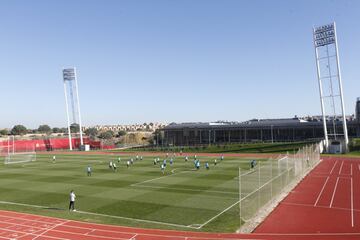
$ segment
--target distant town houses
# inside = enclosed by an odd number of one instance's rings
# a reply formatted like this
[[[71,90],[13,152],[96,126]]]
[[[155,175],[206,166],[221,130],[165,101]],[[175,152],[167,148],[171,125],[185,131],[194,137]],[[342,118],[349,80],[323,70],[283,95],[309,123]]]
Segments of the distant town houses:
[[[167,124],[161,123],[145,123],[141,124],[137,124],[123,125],[117,124],[119,125],[103,125],[87,126],[82,128],[85,130],[89,128],[95,128],[99,131],[106,131],[110,130],[115,132],[120,131],[132,132],[139,131],[144,131],[153,132],[157,130],[158,129],[165,127]]]

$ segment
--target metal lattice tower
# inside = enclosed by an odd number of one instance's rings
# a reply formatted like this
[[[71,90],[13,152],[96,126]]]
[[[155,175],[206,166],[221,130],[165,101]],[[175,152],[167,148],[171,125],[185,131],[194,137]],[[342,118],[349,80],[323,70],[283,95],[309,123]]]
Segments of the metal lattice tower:
[[[320,98],[326,148],[328,148],[329,142],[329,138],[336,140],[343,138],[345,142],[346,151],[349,140],[348,137],[347,126],[345,112],[343,92],[341,75],[337,39],[335,22],[333,23],[313,28],[313,37],[315,52]],[[338,116],[341,116],[342,126],[342,132],[337,131],[336,126],[336,121],[338,121]],[[329,112],[329,117],[332,123],[331,129],[327,129],[327,112]]]
[[[74,68],[66,68],[68,69],[63,69],[63,75],[64,89],[65,99],[67,118],[69,138],[69,147],[71,151],[73,149],[71,135],[71,130],[70,126],[73,124],[78,124],[79,126],[80,140],[80,144],[83,145],[82,126],[80,110],[78,87],[76,73],[76,69]],[[70,101],[71,110],[69,110],[69,103]]]

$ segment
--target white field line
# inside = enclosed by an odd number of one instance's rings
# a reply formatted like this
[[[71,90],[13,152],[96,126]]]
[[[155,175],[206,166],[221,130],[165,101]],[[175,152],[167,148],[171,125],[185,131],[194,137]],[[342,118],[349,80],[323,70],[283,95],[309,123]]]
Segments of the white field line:
[[[152,223],[162,225],[174,226],[177,227],[190,228],[195,229],[192,227],[188,227],[190,226],[185,225],[170,223],[149,220],[141,219],[126,217],[110,215],[105,214],[95,213],[83,211],[76,211],[75,214],[79,213],[80,214],[85,214],[89,215],[100,216],[118,219],[123,219],[132,221],[143,222]],[[21,203],[17,203],[4,201],[0,201],[0,204],[16,205],[29,207],[46,209],[51,207],[35,205]]]
[[[155,224],[171,226],[186,228],[189,228],[196,229],[196,228],[185,225],[178,224],[172,223],[163,222],[150,220],[141,219],[126,217],[110,215],[105,214],[95,213],[83,211],[78,211],[74,212],[77,213],[89,215],[100,216],[112,218],[118,219],[122,219],[134,221],[151,223]]]
[[[337,179],[333,192],[331,200],[329,207],[331,208],[333,203],[334,198],[336,191],[339,179],[339,177],[337,177]]]
[[[189,172],[189,170],[184,170],[186,171],[183,171],[169,175],[159,177],[151,179],[136,183],[130,185],[130,186],[134,186],[145,183],[153,181],[167,177],[168,177],[180,174],[185,172]]]
[[[134,187],[143,187],[147,188],[162,189],[180,190],[196,192],[201,192],[218,193],[234,194],[238,195],[238,192],[225,191],[207,190],[195,189],[181,188],[173,187],[175,188],[169,187],[155,186],[141,185],[137,185]],[[237,197],[236,199],[238,199]]]
[[[53,226],[49,228],[45,229],[45,231],[38,235],[34,238],[31,240],[35,240],[42,236],[48,232],[55,229],[55,228],[67,223],[68,222],[70,222],[70,220],[67,220],[61,223],[57,224],[56,224]]]
[[[314,202],[314,206],[316,206],[324,189],[329,179],[329,175],[326,179],[326,180],[319,194],[315,203]]]
[[[277,176],[271,179],[265,183],[260,187],[239,200],[216,215],[208,220],[204,223],[200,225],[200,226],[196,228],[199,229],[201,228],[210,222],[224,213],[230,209],[241,201],[245,199],[249,196],[253,194],[254,192],[258,191],[266,185],[275,179],[279,177],[284,173],[288,171],[289,170],[285,170]],[[291,169],[290,167],[289,171]]]
[[[353,178],[351,178],[351,224],[353,228],[354,226],[354,214],[353,199]]]
[[[240,202],[240,200],[239,200],[233,204],[225,209],[221,212],[216,215],[208,220],[204,223],[200,225],[198,226],[200,227],[196,227],[196,229],[200,229],[201,228],[210,222],[224,213]]]
[[[330,172],[331,175],[338,161],[335,161],[335,162]]]
[[[253,191],[249,193],[244,197],[240,199],[240,201],[245,199],[249,196],[258,191],[268,184],[269,183],[281,176],[285,173],[294,168],[289,168],[289,169],[284,171],[278,175],[274,177],[266,182],[261,186]]]
[[[344,162],[343,160],[342,163],[340,167],[338,175],[339,174],[340,176]]]

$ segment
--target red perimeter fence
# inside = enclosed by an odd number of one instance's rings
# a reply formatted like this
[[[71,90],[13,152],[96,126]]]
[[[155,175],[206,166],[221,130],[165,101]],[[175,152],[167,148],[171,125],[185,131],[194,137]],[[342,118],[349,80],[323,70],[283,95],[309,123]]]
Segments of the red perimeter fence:
[[[19,152],[40,151],[64,150],[69,149],[69,142],[68,138],[59,138],[53,139],[47,138],[49,139],[29,140],[18,140],[12,141],[12,139],[3,141],[0,141],[0,153],[6,153],[9,151]],[[89,144],[91,149],[111,149],[115,146],[103,145],[101,141],[94,141],[87,138],[83,138],[84,144]],[[74,149],[80,149],[80,138],[72,138],[72,145]]]

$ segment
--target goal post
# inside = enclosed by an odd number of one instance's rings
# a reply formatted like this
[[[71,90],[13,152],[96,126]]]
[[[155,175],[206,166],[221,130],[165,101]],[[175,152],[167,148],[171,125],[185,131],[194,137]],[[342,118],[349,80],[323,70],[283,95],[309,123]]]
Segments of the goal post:
[[[20,153],[11,153],[6,156],[5,157],[4,164],[12,164],[29,162],[36,161],[36,152],[22,152]]]
[[[35,146],[33,143],[26,141],[15,141],[14,136],[9,136],[6,143],[2,145],[2,154],[4,157],[4,164],[9,164],[22,163],[36,161],[36,155]]]

